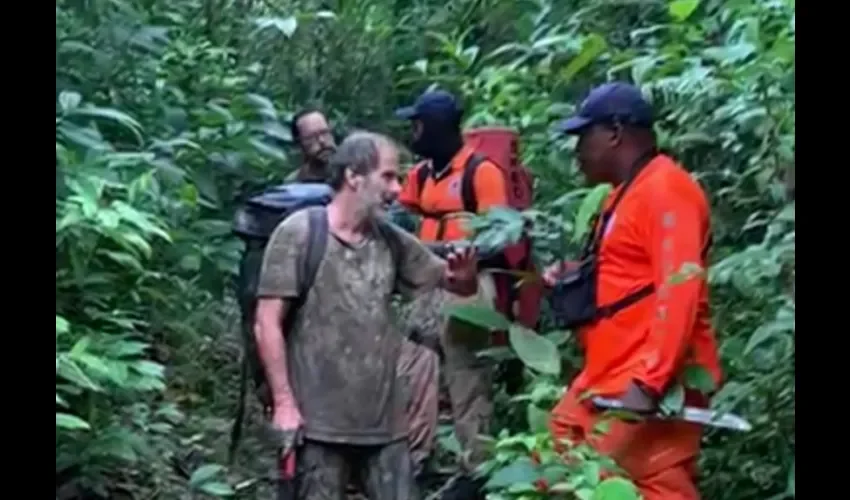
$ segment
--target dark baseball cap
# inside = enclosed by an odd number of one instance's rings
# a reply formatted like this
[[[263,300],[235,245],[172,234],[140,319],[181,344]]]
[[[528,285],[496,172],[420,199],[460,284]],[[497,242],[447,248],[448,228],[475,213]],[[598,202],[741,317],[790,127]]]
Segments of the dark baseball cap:
[[[426,91],[417,98],[413,105],[397,109],[395,112],[396,117],[407,120],[423,117],[444,118],[453,118],[462,115],[463,111],[461,106],[455,96],[449,92],[442,90],[434,90],[432,91]]]
[[[556,127],[561,132],[567,134],[578,134],[588,126],[596,124],[608,124],[616,122],[625,125],[651,127],[654,122],[653,111],[652,107],[637,87],[623,82],[609,82],[593,88],[585,99],[580,105],[575,115],[558,123]]]

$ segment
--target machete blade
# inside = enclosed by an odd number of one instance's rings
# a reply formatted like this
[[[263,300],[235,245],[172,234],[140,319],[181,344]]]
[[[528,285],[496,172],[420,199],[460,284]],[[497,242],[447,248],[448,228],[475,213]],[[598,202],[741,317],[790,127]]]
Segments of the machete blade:
[[[676,420],[681,420],[717,428],[721,428],[745,432],[751,431],[752,426],[748,421],[737,415],[729,413],[721,413],[714,410],[685,406],[680,414],[666,416],[658,414],[650,415],[644,415],[652,418]],[[595,397],[592,401],[597,408],[603,410],[614,410],[629,411],[620,400],[599,397]]]
[[[748,432],[752,429],[752,425],[745,419],[737,415],[729,413],[722,414],[716,411],[691,407],[685,407],[681,416],[682,420],[694,423],[697,423],[713,427],[722,428],[744,432]]]

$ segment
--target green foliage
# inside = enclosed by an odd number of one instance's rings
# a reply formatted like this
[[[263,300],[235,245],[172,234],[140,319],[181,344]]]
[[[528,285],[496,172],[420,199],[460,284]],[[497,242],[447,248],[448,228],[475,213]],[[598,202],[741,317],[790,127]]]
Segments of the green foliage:
[[[715,245],[708,274],[726,381],[714,398],[715,407],[745,415],[755,426],[747,435],[709,430],[701,463],[701,490],[706,498],[758,499],[795,494],[794,205],[785,201],[783,177],[795,162],[795,6],[792,0],[680,0],[650,3],[465,0],[409,2],[356,1],[322,4],[303,2],[180,2],[116,0],[112,2],[57,2],[56,183],[56,387],[57,499],[92,492],[108,498],[179,498],[188,495],[253,497],[267,489],[262,447],[227,471],[216,464],[224,459],[224,436],[234,406],[238,356],[231,285],[241,245],[227,234],[235,205],[250,192],[288,176],[296,165],[285,120],[298,108],[314,103],[325,107],[340,131],[364,126],[407,138],[406,125],[392,118],[392,110],[431,84],[457,91],[467,102],[467,125],[505,124],[522,133],[521,156],[536,176],[535,207],[521,214],[508,211],[472,221],[484,240],[515,239],[526,222],[532,222],[538,262],[574,255],[607,188],[587,189],[572,156],[573,141],[553,136],[550,125],[573,107],[589,86],[613,77],[641,85],[658,109],[658,137],[706,187],[714,211]],[[495,432],[497,455],[490,472],[498,494],[521,499],[545,496],[532,483],[546,469],[549,496],[564,497],[561,487],[581,498],[632,498],[627,481],[599,478],[594,471],[605,461],[588,450],[570,468],[555,459],[543,428],[544,417],[582,362],[570,332],[552,332],[545,317],[540,334],[511,327],[511,346],[482,353],[497,360],[517,356],[528,365],[526,389],[511,401],[500,391],[497,414],[522,415],[522,422],[504,421]],[[495,329],[506,325],[502,318],[471,310],[452,312]],[[688,368],[683,385],[711,390],[699,368]],[[540,447],[541,463],[532,475],[526,459],[532,447]],[[670,410],[679,406],[675,393],[670,393]]]
[[[556,444],[548,430],[548,409],[563,393],[551,378],[532,378],[529,392],[513,398],[512,403],[525,406],[527,410],[527,431],[512,432],[504,428],[494,440],[490,459],[481,466],[477,472],[487,477],[486,488],[492,498],[505,499],[561,498],[628,500],[638,500],[640,496],[629,479],[623,476],[623,471],[609,458],[598,453],[586,443],[572,443],[565,439]],[[609,420],[602,420],[597,427],[598,432],[604,432]]]

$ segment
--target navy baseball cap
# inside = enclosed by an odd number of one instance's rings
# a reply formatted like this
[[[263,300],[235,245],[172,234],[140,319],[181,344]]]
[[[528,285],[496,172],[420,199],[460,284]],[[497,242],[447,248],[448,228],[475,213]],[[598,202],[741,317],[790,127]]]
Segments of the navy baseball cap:
[[[623,82],[609,82],[593,88],[580,105],[577,114],[556,124],[558,131],[567,134],[577,134],[589,126],[603,123],[608,124],[616,122],[625,125],[651,127],[654,122],[653,111],[652,107],[637,87]]]
[[[443,90],[435,90],[431,91],[426,91],[417,98],[413,105],[397,109],[395,112],[396,117],[407,120],[422,117],[447,118],[453,118],[461,115],[463,111],[461,106],[453,94]]]

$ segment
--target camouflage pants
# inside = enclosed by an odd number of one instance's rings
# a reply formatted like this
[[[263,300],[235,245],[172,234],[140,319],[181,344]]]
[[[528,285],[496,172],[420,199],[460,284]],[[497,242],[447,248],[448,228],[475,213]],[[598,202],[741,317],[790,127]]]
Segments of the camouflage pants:
[[[308,440],[298,448],[296,458],[295,498],[302,500],[345,500],[347,488],[352,481],[362,485],[365,496],[370,500],[419,500],[419,492],[412,474],[412,465],[407,444],[404,440],[378,446],[361,446],[324,443]]]
[[[493,306],[495,299],[495,288],[491,276],[482,273],[479,277],[479,289],[477,295],[470,297],[460,297],[440,289],[418,296],[409,304],[405,321],[406,325],[416,325],[423,337],[438,336],[444,355],[443,371],[450,399],[455,433],[465,456],[461,464],[465,471],[470,472],[487,458],[478,434],[487,434],[492,413],[491,389],[493,368],[487,361],[478,359],[476,353],[490,346],[490,334],[470,324],[445,318],[441,313],[443,306],[453,303],[478,303]],[[437,422],[435,418],[431,423],[434,427],[430,435],[435,433]]]

